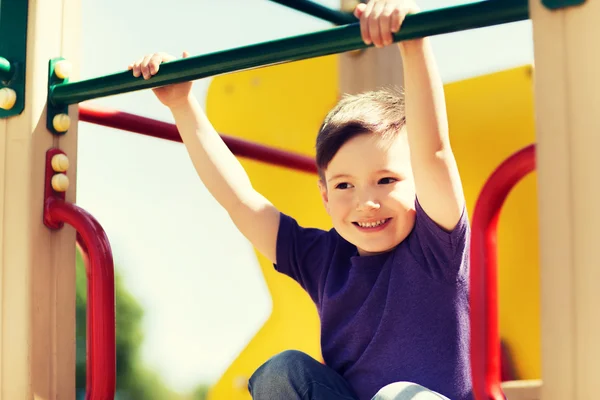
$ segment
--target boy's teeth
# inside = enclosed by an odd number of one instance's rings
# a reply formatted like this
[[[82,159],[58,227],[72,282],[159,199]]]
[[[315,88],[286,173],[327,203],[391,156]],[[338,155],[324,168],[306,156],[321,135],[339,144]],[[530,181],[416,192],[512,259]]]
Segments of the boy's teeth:
[[[358,225],[362,227],[369,228],[376,227],[384,223],[385,223],[386,220],[384,219],[373,222],[358,222]]]

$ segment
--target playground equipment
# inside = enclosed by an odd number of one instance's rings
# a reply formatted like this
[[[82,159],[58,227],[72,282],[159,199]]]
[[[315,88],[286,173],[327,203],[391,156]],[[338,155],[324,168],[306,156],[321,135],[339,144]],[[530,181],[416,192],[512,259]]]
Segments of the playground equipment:
[[[499,215],[503,204],[512,188],[526,175],[535,169],[535,147],[530,145],[511,156],[496,169],[485,184],[477,201],[472,221],[471,258],[472,268],[470,274],[471,306],[471,363],[473,371],[474,392],[495,399],[503,399],[500,377],[501,361],[499,344],[500,340],[498,321],[497,249],[496,234]]]
[[[69,206],[74,201],[74,189],[64,184],[64,171],[44,172],[48,149],[58,149],[76,162],[77,107],[66,107],[84,100],[268,64],[297,60],[364,48],[356,23],[313,34],[244,48],[165,64],[163,73],[148,81],[135,80],[125,73],[73,83],[63,72],[54,73],[56,62],[51,63],[50,74],[45,70],[48,60],[61,53],[67,60],[75,60],[75,44],[68,41],[69,33],[76,32],[76,0],[63,0],[50,3],[0,3],[0,30],[5,29],[7,15],[20,26],[10,28],[27,32],[28,50],[12,51],[4,43],[0,44],[0,75],[3,80],[0,95],[3,117],[10,117],[0,122],[0,131],[5,137],[3,179],[0,186],[5,193],[1,218],[5,233],[2,237],[2,306],[0,383],[2,398],[69,398],[73,396],[74,334],[63,327],[74,326],[73,297],[75,232],[69,229],[49,230],[42,223],[42,209],[48,225],[66,221],[77,229],[91,253],[90,235],[83,232],[93,221]],[[596,370],[594,362],[600,355],[600,346],[597,341],[600,326],[594,317],[595,305],[600,299],[594,285],[598,278],[595,265],[594,228],[600,216],[596,208],[600,194],[586,178],[589,172],[598,169],[600,162],[594,153],[598,140],[593,134],[599,127],[593,109],[600,84],[595,68],[599,61],[589,49],[599,28],[593,23],[600,12],[598,3],[588,2],[579,7],[559,8],[582,1],[531,0],[529,4],[534,30],[536,69],[537,158],[540,206],[540,248],[542,252],[542,349],[543,399],[593,399]],[[489,0],[410,16],[395,41],[527,19],[527,1]],[[114,395],[114,366],[107,357],[107,363],[96,369],[90,368],[105,384],[88,375],[88,399],[106,399]],[[497,360],[493,358],[484,380],[480,368],[473,370],[477,399],[502,397],[495,385]],[[43,20],[63,21],[62,35],[44,35]],[[90,330],[107,339],[114,338],[114,326],[101,325],[103,330]],[[99,311],[93,306],[107,298],[90,296],[90,319]],[[49,84],[43,91],[35,76],[49,76]],[[91,275],[110,280],[110,273],[94,275],[97,262],[90,266]],[[497,346],[490,346],[485,357],[491,356]],[[317,50],[305,52],[299,43]],[[91,351],[89,355],[95,359],[104,355]],[[76,163],[72,163],[69,175],[74,176]],[[263,53],[277,54],[274,58],[264,58]],[[44,194],[43,180],[51,189]],[[104,254],[110,254],[110,247],[104,246]]]
[[[54,108],[102,97],[208,77],[249,68],[294,61],[367,48],[361,38],[359,23],[352,23],[347,25],[322,31],[245,47],[172,61],[161,66],[162,72],[149,80],[135,79],[129,71],[78,82],[52,85],[48,88],[48,101]],[[526,0],[486,0],[407,16],[400,32],[394,34],[394,42],[507,23],[528,19],[528,9]]]

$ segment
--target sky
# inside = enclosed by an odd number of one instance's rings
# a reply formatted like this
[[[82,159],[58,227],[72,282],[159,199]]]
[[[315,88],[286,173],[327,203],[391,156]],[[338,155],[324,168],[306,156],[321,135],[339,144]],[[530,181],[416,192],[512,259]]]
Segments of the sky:
[[[145,309],[142,357],[174,389],[184,391],[191,389],[200,381],[215,382],[269,316],[271,303],[252,248],[201,183],[183,145],[80,122],[79,131],[77,177],[77,204],[95,216],[105,229],[111,243],[115,264],[127,287]],[[173,0],[169,2],[150,0],[82,0],[82,49],[78,73],[81,80],[126,70],[129,63],[148,53],[163,51],[179,56],[184,50],[197,55],[330,28],[330,24],[266,0]],[[433,37],[432,43],[444,83],[534,62],[530,21]],[[148,90],[93,100],[95,104],[172,122],[171,113]],[[425,10],[466,3],[454,0],[422,0],[418,4]],[[210,79],[203,79],[194,85],[195,93],[203,105]],[[339,0],[319,0],[322,5],[338,8]]]

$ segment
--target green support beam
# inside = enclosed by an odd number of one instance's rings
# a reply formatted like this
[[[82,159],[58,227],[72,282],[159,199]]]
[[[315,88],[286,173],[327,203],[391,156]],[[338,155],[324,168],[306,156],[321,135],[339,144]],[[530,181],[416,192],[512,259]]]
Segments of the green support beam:
[[[547,8],[552,10],[569,7],[572,6],[580,5],[585,3],[585,0],[542,0],[542,4]]]
[[[0,81],[4,82],[8,82],[12,78],[14,71],[12,67],[10,62],[6,59],[2,57],[0,57]]]
[[[22,0],[0,0],[0,39],[0,73],[0,89],[8,88],[12,90],[16,93],[16,100],[12,108],[8,109],[0,108],[0,118],[6,118],[21,114],[25,106],[26,49],[27,35],[27,27],[28,1]]]
[[[131,72],[127,71],[77,82],[50,85],[48,99],[52,106],[59,107],[92,99],[141,90],[228,73],[236,71],[279,63],[289,62],[367,48],[361,38],[359,22],[308,34],[177,60],[162,64],[160,73],[148,80],[133,77]],[[529,18],[528,0],[485,0],[462,5],[423,12],[407,16],[400,31],[393,36],[395,42],[525,20]]]
[[[338,25],[341,25],[358,22],[357,21],[353,14],[329,8],[309,0],[270,0],[272,1],[296,10]]]
[[[53,123],[54,117],[59,114],[63,114],[68,115],[68,104],[57,105],[59,106],[53,105],[49,97],[51,92],[47,92],[47,97],[46,127],[51,133],[58,136],[66,134],[66,131],[57,131]],[[64,78],[59,78],[55,72],[56,66],[59,62],[64,61],[65,58],[59,57],[49,61],[48,68],[48,83],[49,87],[60,84],[65,84],[69,82],[68,77]]]

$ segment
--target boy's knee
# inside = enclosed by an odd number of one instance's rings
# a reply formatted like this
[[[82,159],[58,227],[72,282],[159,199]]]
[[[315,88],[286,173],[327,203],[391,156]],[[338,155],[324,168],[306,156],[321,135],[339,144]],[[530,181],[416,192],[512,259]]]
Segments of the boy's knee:
[[[372,400],[447,400],[447,398],[420,385],[409,382],[396,382],[389,384],[379,390]]]
[[[286,350],[272,357],[263,364],[255,373],[261,375],[269,375],[274,374],[281,375],[285,375],[290,372],[294,372],[300,370],[302,366],[314,360],[303,352],[295,350]]]
[[[298,382],[296,382],[304,373],[305,366],[312,361],[315,362],[311,357],[302,352],[294,350],[288,350],[274,356],[268,360],[256,370],[249,380],[248,386],[249,392],[256,398],[263,399],[272,398],[282,398],[295,392]]]

